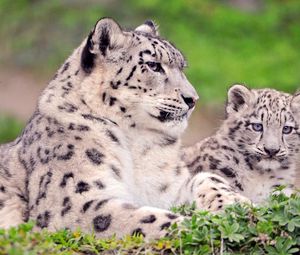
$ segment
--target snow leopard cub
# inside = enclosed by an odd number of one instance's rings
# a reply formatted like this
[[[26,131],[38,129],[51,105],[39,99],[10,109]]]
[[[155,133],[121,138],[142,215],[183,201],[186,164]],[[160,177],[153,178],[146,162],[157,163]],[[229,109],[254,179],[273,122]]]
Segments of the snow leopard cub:
[[[294,187],[297,158],[299,157],[300,141],[300,94],[291,95],[271,89],[249,89],[241,85],[235,85],[229,89],[228,96],[228,103],[226,109],[227,117],[219,129],[216,134],[190,147],[184,149],[184,159],[188,167],[193,174],[201,172],[208,172],[220,175],[228,180],[232,186],[243,195],[249,198],[255,203],[259,203],[266,199],[273,189],[281,184],[286,186],[285,192],[290,195]]]

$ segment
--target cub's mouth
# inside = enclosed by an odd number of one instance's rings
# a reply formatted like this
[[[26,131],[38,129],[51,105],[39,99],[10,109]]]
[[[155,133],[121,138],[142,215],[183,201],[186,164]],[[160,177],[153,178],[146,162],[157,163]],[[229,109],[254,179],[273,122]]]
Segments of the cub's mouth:
[[[260,154],[260,158],[264,160],[274,161],[274,160],[278,161],[282,161],[286,159],[287,157],[287,155],[286,154],[276,155],[272,155]]]
[[[159,115],[156,115],[158,116],[149,113],[149,115],[153,118],[157,119],[161,122],[181,121],[185,120],[186,119],[188,115],[188,111],[185,112],[185,113],[178,115],[171,112],[167,112],[167,111],[160,110]]]

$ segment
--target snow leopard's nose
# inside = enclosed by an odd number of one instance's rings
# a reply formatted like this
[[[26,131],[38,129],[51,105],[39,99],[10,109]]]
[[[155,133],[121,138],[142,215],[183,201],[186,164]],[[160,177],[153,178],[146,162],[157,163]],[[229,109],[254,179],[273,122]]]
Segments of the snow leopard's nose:
[[[181,93],[181,97],[182,97],[184,101],[187,105],[189,108],[190,109],[192,109],[195,105],[198,98],[191,97],[187,97],[182,94]]]
[[[281,149],[273,148],[268,148],[264,147],[264,151],[266,152],[268,156],[272,157],[276,155],[280,150]]]

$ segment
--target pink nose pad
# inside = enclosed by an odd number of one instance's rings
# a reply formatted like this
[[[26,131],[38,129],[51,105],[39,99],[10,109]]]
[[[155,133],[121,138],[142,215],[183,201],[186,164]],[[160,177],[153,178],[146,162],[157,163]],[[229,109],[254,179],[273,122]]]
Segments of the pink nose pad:
[[[190,109],[191,109],[195,106],[197,99],[192,97],[186,97],[183,95],[180,96],[182,97],[184,101],[187,105],[189,108]]]
[[[264,147],[264,151],[271,157],[275,156],[280,150],[281,149],[273,148],[275,149],[271,148],[268,148]]]

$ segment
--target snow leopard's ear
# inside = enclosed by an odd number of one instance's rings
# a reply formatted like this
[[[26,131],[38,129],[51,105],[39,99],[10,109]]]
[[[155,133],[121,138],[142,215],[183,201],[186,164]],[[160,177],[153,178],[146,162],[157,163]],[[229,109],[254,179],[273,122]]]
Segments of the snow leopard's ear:
[[[228,91],[228,96],[226,110],[227,115],[228,115],[234,112],[238,112],[244,109],[250,105],[253,94],[250,89],[249,89],[243,85],[233,85]]]
[[[144,22],[145,23],[141,25],[136,28],[135,31],[142,32],[148,34],[150,34],[154,36],[159,36],[158,24],[157,26],[153,21],[149,20],[148,20]]]
[[[120,48],[124,45],[125,39],[126,38],[121,28],[118,23],[116,23],[113,19],[107,18],[103,18],[98,21],[94,27],[94,28],[90,33],[86,41],[82,52],[81,59],[81,66],[85,72],[90,73],[95,65],[95,60],[98,56],[102,57],[106,57],[109,53],[109,51]]]
[[[295,93],[292,98],[291,103],[291,108],[293,112],[294,113],[298,115],[299,117],[300,115],[300,91],[299,91]]]

